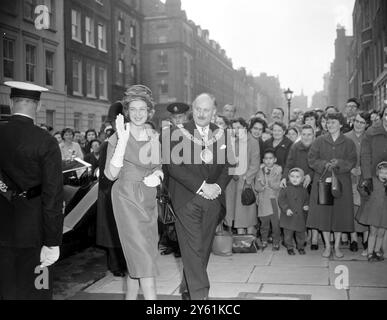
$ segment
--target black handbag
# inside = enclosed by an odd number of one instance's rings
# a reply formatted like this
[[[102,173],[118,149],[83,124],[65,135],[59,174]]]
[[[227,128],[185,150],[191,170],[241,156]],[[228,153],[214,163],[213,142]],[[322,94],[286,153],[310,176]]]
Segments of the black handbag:
[[[332,170],[332,194],[334,198],[340,198],[342,195],[342,185],[337,176],[334,172],[334,170]]]
[[[241,202],[243,206],[250,206],[256,203],[256,197],[254,192],[251,186],[247,186],[246,182],[245,184],[241,195]]]
[[[168,189],[163,181],[162,180],[160,185],[157,189],[157,197],[158,213],[158,218],[161,223],[165,225],[172,224],[176,222],[177,218],[173,208],[172,203]]]
[[[320,178],[318,182],[318,203],[319,205],[332,206],[334,202],[334,198],[332,192],[332,182],[327,182],[323,179],[328,171],[328,168],[326,168]]]

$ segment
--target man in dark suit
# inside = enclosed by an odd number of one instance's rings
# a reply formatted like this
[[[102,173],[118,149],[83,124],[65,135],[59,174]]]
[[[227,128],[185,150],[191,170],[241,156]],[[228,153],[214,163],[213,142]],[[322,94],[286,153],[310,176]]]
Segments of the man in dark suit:
[[[5,84],[11,87],[11,109],[13,114],[7,124],[0,124],[0,178],[3,187],[0,191],[0,299],[23,300],[43,300],[52,298],[52,288],[50,267],[59,257],[59,246],[61,245],[63,229],[63,182],[61,153],[56,139],[49,134],[46,130],[34,125],[34,119],[39,106],[40,94],[47,89],[30,84],[18,82],[9,82]]]
[[[210,285],[207,273],[207,267],[216,228],[225,215],[225,189],[231,178],[229,171],[229,165],[226,158],[227,148],[225,134],[215,125],[210,122],[216,111],[216,100],[211,94],[202,94],[196,98],[193,104],[193,120],[185,124],[184,128],[178,129],[172,134],[170,163],[167,167],[170,179],[170,189],[172,200],[178,219],[176,223],[176,229],[180,246],[184,268],[184,272],[181,290],[183,298],[190,298],[194,300],[208,299]],[[173,140],[181,134],[182,139],[178,141]],[[182,147],[178,155],[177,150]]]

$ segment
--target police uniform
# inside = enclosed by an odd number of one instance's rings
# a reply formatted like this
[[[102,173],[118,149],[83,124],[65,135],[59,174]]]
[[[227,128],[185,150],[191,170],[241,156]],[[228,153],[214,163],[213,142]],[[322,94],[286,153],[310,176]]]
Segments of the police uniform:
[[[174,253],[175,257],[180,257],[181,255],[176,232],[174,224],[166,225],[162,225],[159,221],[160,239],[160,243],[164,248],[161,252],[162,255],[166,255]],[[168,112],[172,115],[178,115],[188,113],[190,106],[184,103],[173,103],[167,106]],[[176,125],[170,122],[169,125],[162,128],[162,133],[159,137],[166,141],[165,139],[170,139],[172,133],[174,129],[183,127],[183,125],[181,124]],[[169,180],[167,166],[163,165],[164,178],[164,182],[167,187],[169,184]]]
[[[32,118],[22,114],[13,114],[7,123],[0,124],[0,178],[2,187],[0,191],[0,299],[23,300],[52,299],[51,269],[37,269],[41,264],[44,255],[42,248],[58,248],[62,242],[63,224],[63,182],[61,154],[57,141],[46,131],[35,125]],[[41,92],[47,90],[31,84],[16,82],[4,83],[11,86],[11,98],[25,98],[39,101]]]

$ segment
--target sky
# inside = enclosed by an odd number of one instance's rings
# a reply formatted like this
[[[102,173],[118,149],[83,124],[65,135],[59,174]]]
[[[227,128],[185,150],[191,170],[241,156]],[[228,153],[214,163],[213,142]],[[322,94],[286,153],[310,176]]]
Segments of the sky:
[[[283,88],[291,88],[297,95],[302,91],[311,98],[314,93],[323,89],[323,75],[330,70],[330,64],[334,58],[334,43],[336,36],[336,28],[338,24],[345,26],[348,35],[352,35],[352,12],[356,0],[192,0],[182,0],[182,9],[186,11],[188,18],[210,32],[210,38],[218,42],[232,60],[235,68],[245,67],[248,72],[256,76],[262,72],[279,77]]]

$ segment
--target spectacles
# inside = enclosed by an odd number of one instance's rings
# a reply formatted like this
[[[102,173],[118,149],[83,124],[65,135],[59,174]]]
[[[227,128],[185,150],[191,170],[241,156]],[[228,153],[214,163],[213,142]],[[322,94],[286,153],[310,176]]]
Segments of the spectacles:
[[[358,124],[365,125],[366,125],[366,122],[364,121],[355,120],[354,122]]]

